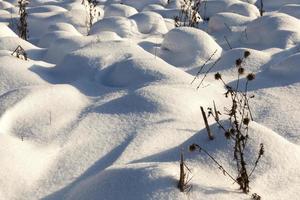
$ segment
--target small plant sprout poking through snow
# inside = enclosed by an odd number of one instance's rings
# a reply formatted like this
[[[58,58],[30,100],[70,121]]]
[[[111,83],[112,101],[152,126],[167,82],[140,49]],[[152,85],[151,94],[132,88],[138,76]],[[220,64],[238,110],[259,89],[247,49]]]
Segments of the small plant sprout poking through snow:
[[[191,182],[191,177],[189,177],[190,172],[191,172],[184,161],[183,153],[181,151],[180,158],[180,177],[179,179],[178,186],[177,186],[181,192],[188,192],[192,189],[192,185],[189,185],[190,180]],[[186,172],[187,171],[189,172]]]
[[[83,0],[82,3],[86,8],[87,15],[86,19],[86,23],[87,31],[88,32],[93,24],[96,18],[100,16],[100,15],[99,11],[97,14],[97,11],[96,6],[98,5],[98,1],[96,0]]]
[[[255,80],[255,74],[251,73],[245,75],[246,82],[243,87],[239,79],[245,74],[245,66],[244,68],[245,61],[250,55],[250,51],[245,51],[243,58],[236,59],[237,75],[237,79],[236,84],[229,85],[223,80],[222,75],[218,72],[214,75],[215,79],[222,82],[226,89],[225,97],[231,99],[231,104],[227,107],[225,107],[225,113],[222,113],[229,117],[227,121],[221,122],[219,118],[219,112],[216,108],[215,103],[213,108],[208,108],[208,117],[212,116],[221,129],[224,133],[226,139],[234,141],[233,154],[234,160],[236,161],[237,173],[236,178],[232,178],[231,174],[230,177],[239,185],[241,190],[245,193],[249,193],[250,187],[249,188],[250,179],[257,166],[259,161],[264,153],[264,145],[260,143],[260,147],[258,155],[253,167],[249,172],[247,166],[248,166],[245,157],[246,152],[245,150],[247,146],[249,137],[248,130],[249,132],[249,125],[253,119],[252,116],[249,104],[249,99],[255,96],[248,96],[248,86],[249,82]],[[197,144],[190,145],[190,150],[193,151],[197,150],[202,151],[206,154],[218,165],[220,169],[224,170],[224,174],[228,174],[220,164],[206,151]],[[259,195],[253,193],[252,198],[255,199],[260,199]]]
[[[174,18],[175,26],[178,27],[182,26],[197,27],[201,19],[201,16],[199,15],[199,11],[201,3],[201,0],[182,0],[181,3],[181,10],[179,16],[175,16]]]
[[[27,40],[28,38],[28,30],[27,17],[28,15],[26,11],[26,6],[27,6],[29,2],[26,0],[19,0],[18,2],[19,10],[19,14],[20,16],[18,25],[18,29],[19,35],[22,39]]]

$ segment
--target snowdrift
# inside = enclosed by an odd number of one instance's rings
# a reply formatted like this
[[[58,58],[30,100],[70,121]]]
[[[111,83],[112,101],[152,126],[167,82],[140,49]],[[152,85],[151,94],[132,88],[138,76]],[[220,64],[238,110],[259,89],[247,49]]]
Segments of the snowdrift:
[[[299,66],[300,58],[300,23],[298,9],[300,2],[296,0],[273,1],[264,0],[265,12],[262,18],[259,12],[260,0],[216,0],[202,1],[199,13],[202,18],[196,28],[186,27],[175,27],[174,18],[180,14],[181,0],[100,0],[95,11],[95,18],[92,27],[87,26],[89,8],[77,0],[31,0],[27,7],[29,36],[28,41],[19,38],[16,24],[19,19],[17,0],[0,1],[0,200],[30,200],[34,199],[57,200],[94,200],[99,199],[174,200],[179,199],[220,200],[248,200],[253,192],[268,200],[298,199],[300,187],[300,156],[299,94],[300,90]],[[209,141],[199,106],[212,107],[214,102],[218,110],[223,113],[220,117],[221,123],[228,119],[230,100],[224,96],[226,90],[221,82],[214,79],[215,72],[220,72],[224,81],[233,87],[239,83],[244,90],[247,73],[255,73],[255,78],[248,86],[248,94],[256,97],[249,99],[254,120],[250,123],[249,138],[245,152],[248,168],[253,167],[261,142],[265,147],[265,153],[250,180],[251,192],[247,195],[241,193],[237,184],[233,184],[205,154],[187,151],[190,144],[197,143],[207,150],[227,171],[236,176],[236,165],[233,159],[233,141],[226,139],[223,132],[210,116],[208,121],[215,139]],[[192,190],[187,194],[180,192],[177,187],[179,175],[179,153],[184,152],[185,161],[191,170]],[[28,56],[27,61],[10,54],[18,45],[22,45]],[[240,63],[246,72],[237,76],[236,60],[243,57],[246,50],[251,54]]]

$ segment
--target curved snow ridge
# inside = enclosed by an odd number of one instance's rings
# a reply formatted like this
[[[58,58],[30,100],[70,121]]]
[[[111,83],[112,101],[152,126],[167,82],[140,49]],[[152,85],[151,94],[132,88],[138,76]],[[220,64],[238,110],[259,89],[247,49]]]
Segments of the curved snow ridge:
[[[9,96],[3,99],[0,98],[0,102],[4,100],[3,105],[8,105],[5,101],[12,99],[21,99],[10,107],[2,108],[5,110],[0,119],[0,131],[4,134],[13,135],[23,140],[34,141],[40,143],[44,143],[59,142],[60,138],[61,130],[64,130],[64,127],[77,117],[81,111],[89,102],[78,90],[68,85],[57,85],[53,86],[43,86],[27,88],[25,92],[21,90],[10,93]],[[20,94],[23,97],[19,97]]]

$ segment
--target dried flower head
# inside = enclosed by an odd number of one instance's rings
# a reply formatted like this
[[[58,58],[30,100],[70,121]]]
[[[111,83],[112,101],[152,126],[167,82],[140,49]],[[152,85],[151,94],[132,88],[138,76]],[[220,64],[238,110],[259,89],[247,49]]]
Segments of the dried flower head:
[[[248,81],[251,81],[255,79],[255,74],[251,73],[249,74],[248,74],[246,78],[247,78]]]
[[[232,134],[228,131],[227,130],[224,134],[226,139],[230,139],[230,135]]]
[[[261,200],[261,197],[257,194],[255,193],[251,195],[251,199],[254,200]]]
[[[196,144],[193,144],[189,146],[189,151],[193,152],[199,148],[200,147]]]
[[[243,119],[243,123],[244,125],[248,125],[250,121],[251,120],[247,117]]]
[[[246,58],[250,56],[250,52],[246,50],[244,53],[244,58]]]
[[[244,74],[245,70],[243,67],[239,67],[238,70],[238,72],[240,75]]]
[[[236,66],[240,66],[242,63],[242,59],[240,58],[236,60]]]
[[[221,74],[218,72],[214,75],[214,76],[216,80],[218,80],[222,78]]]

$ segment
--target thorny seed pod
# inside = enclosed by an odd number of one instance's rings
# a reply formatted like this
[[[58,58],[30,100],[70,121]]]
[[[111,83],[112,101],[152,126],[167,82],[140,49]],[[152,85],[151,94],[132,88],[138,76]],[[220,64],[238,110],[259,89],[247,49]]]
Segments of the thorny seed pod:
[[[250,121],[250,119],[248,118],[244,118],[243,120],[243,124],[246,125],[248,125]]]
[[[242,59],[240,58],[236,60],[236,66],[240,66],[242,63]]]
[[[255,193],[251,195],[251,199],[256,200],[261,200],[261,197],[257,194]]]
[[[218,80],[222,78],[221,74],[218,72],[214,75],[214,76],[216,80]]]
[[[239,67],[238,69],[238,73],[241,75],[244,74],[245,69],[243,67]]]
[[[200,147],[196,144],[193,144],[189,146],[189,151],[194,152],[196,150],[198,150],[196,149]]]
[[[246,78],[247,78],[248,81],[251,81],[255,79],[255,74],[251,73],[249,74],[248,74]]]
[[[229,131],[226,131],[224,134],[226,139],[230,139],[230,135],[231,135]]]
[[[246,57],[250,56],[250,52],[246,50],[244,53],[244,58],[248,58]]]

